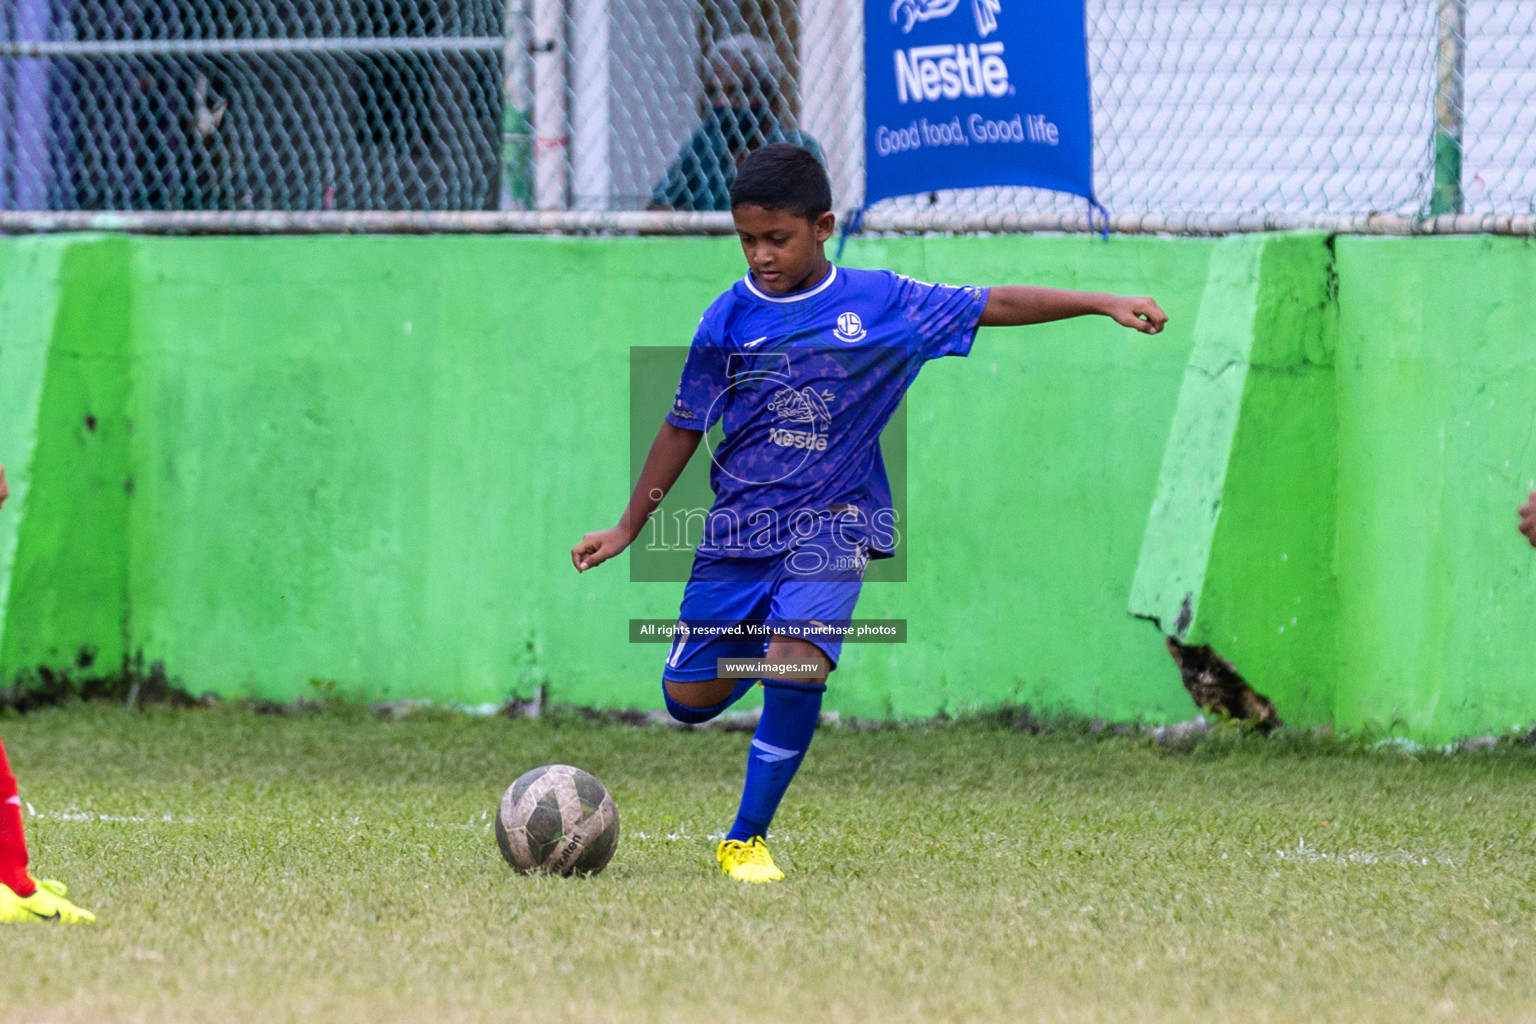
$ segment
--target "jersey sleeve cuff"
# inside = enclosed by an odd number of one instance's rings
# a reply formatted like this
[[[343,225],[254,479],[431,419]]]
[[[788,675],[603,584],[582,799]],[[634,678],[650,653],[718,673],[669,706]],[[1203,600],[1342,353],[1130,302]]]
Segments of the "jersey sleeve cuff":
[[[702,420],[698,418],[691,418],[680,416],[674,411],[669,411],[664,418],[667,423],[677,428],[702,432],[707,430]]]
[[[977,298],[973,304],[971,312],[971,326],[969,330],[960,341],[956,348],[955,354],[963,357],[968,356],[981,326],[980,321],[989,300],[990,292],[990,287],[978,287],[976,290]]]

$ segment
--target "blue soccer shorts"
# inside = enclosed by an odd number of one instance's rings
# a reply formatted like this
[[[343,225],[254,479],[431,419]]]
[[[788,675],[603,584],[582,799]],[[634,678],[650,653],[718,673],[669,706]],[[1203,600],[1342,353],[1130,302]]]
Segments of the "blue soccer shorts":
[[[846,628],[861,591],[867,552],[861,548],[850,564],[836,571],[823,571],[810,579],[784,570],[784,557],[733,559],[697,557],[681,603],[678,628],[662,673],[665,681],[698,682],[717,678],[719,658],[764,658],[776,623],[781,631],[804,638],[822,650],[835,669],[841,653],[842,637],[838,632],[816,635],[815,624]],[[746,634],[727,635],[722,627],[740,623],[753,627]]]

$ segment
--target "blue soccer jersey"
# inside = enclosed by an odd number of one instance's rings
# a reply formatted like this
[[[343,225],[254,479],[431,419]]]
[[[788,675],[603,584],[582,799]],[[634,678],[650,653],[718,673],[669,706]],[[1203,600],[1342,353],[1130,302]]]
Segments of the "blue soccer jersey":
[[[878,438],[925,361],[934,357],[968,354],[988,297],[988,289],[928,284],[888,271],[869,271],[832,267],[819,285],[791,295],[773,296],[758,289],[748,275],[712,303],[699,323],[667,421],[677,427],[706,431],[719,420],[725,438],[710,450],[714,503],[706,520],[698,555],[716,558],[754,558],[786,552],[816,536],[875,557],[890,557],[899,534]]]

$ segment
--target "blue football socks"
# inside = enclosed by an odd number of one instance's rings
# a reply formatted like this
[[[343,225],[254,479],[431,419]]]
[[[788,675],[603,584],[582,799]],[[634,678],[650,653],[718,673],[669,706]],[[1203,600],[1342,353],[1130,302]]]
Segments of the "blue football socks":
[[[673,719],[686,724],[701,724],[711,720],[721,714],[744,696],[756,684],[756,679],[743,679],[738,681],[729,697],[720,703],[705,707],[690,707],[675,700],[663,685],[663,691],[666,708]]]
[[[755,836],[764,836],[784,794],[802,762],[816,728],[826,686],[822,684],[782,680],[764,679],[764,707],[751,745],[742,799],[737,819],[725,839],[745,841]]]

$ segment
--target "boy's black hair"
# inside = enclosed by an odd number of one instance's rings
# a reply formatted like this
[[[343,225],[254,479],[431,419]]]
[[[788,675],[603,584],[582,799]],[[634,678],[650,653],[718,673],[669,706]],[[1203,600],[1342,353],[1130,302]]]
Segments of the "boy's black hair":
[[[754,205],[769,211],[787,211],[813,221],[831,209],[832,201],[830,182],[825,168],[808,149],[788,143],[772,143],[750,153],[739,167],[730,191],[732,209],[745,205]]]

